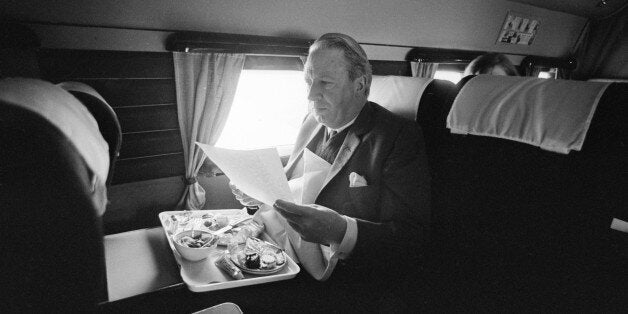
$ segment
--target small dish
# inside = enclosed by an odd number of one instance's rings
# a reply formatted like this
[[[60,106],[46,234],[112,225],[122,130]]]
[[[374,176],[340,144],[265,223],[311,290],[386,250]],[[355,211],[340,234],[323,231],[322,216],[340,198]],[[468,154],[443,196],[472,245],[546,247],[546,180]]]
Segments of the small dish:
[[[218,242],[218,237],[206,231],[194,230],[188,230],[173,235],[172,239],[177,250],[184,259],[191,261],[199,261],[207,258],[211,252],[215,250]],[[199,247],[195,247],[192,245],[202,245]],[[192,243],[187,245],[184,243]]]
[[[231,259],[237,267],[241,269],[243,272],[251,274],[260,275],[266,275],[273,274],[279,271],[285,267],[287,263],[285,262],[281,265],[275,267],[271,269],[252,269],[247,267],[242,263],[240,261],[236,255],[230,255]],[[281,254],[284,254],[284,259],[286,259],[285,252],[281,252]]]
[[[239,245],[233,249],[229,248],[230,253],[230,257],[236,266],[246,273],[258,275],[264,275],[273,274],[279,271],[285,267],[287,259],[287,255],[284,250],[275,245],[257,238],[249,237],[244,245]],[[248,263],[258,264],[258,268],[252,268]],[[272,268],[267,266],[268,268],[263,267],[265,263],[272,263]],[[248,261],[253,255],[256,261]],[[275,265],[279,260],[283,261],[279,265]],[[265,258],[269,258],[271,261],[265,261]]]

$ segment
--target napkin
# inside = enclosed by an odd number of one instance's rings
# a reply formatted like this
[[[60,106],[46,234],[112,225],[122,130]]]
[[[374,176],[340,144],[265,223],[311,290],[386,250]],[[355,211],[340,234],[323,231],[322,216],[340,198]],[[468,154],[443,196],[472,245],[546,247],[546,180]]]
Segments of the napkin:
[[[323,187],[326,178],[332,165],[309,150],[305,149],[302,156],[301,176],[290,180],[289,184],[296,199],[300,200],[302,204],[313,204]],[[323,281],[329,278],[337,262],[337,258],[332,256],[329,247],[324,246],[302,240],[299,234],[290,227],[288,223],[284,219],[285,225],[285,231],[296,254],[302,265],[315,279]]]
[[[298,264],[299,261],[286,233],[286,228],[287,222],[284,217],[277,212],[273,207],[263,203],[255,213],[253,219],[264,224],[265,232],[278,246],[282,247],[289,256]]]
[[[329,248],[315,243],[304,241],[296,231],[287,223],[286,219],[270,206],[263,204],[255,214],[254,219],[264,223],[266,232],[272,240],[284,248],[287,254],[296,262],[300,262],[304,269],[316,279],[323,281],[330,277],[337,262],[337,258],[332,255]],[[288,182],[292,198],[296,204],[313,204],[322,189],[331,167],[329,163],[306,148],[296,166],[298,168]]]

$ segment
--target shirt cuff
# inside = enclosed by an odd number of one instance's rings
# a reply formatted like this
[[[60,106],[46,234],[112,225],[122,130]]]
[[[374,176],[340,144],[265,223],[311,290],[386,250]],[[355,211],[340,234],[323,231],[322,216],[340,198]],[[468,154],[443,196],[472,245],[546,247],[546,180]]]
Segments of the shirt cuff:
[[[357,240],[358,231],[357,222],[355,219],[347,216],[342,216],[345,218],[347,226],[345,234],[342,241],[339,245],[334,243],[330,244],[331,254],[332,258],[347,259],[354,248]]]

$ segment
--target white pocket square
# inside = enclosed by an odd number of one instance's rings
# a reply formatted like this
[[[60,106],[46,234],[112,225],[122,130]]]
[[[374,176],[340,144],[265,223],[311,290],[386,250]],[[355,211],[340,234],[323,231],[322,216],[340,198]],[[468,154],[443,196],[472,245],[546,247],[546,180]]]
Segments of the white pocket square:
[[[363,177],[354,172],[351,172],[349,176],[349,187],[363,187],[368,185],[366,179]]]

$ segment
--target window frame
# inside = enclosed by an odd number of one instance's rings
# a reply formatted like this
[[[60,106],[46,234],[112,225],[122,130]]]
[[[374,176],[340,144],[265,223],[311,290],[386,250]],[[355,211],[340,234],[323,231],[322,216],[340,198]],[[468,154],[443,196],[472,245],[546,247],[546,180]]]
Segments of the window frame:
[[[304,61],[301,56],[287,55],[273,55],[247,54],[245,60],[242,70],[285,71],[303,71]],[[224,174],[207,158],[199,171],[199,174],[210,176],[214,176]],[[294,147],[294,143],[290,145],[284,145],[274,146],[278,151],[281,161],[285,165]],[[299,117],[301,120],[303,117]]]

